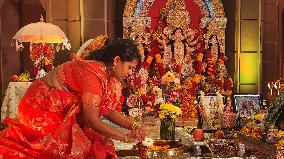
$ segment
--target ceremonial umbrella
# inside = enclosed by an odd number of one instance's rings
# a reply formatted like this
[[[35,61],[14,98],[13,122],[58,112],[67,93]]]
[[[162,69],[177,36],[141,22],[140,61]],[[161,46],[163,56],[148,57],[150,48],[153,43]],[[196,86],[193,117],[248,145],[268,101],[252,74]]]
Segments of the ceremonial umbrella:
[[[46,44],[44,43],[57,44],[62,44],[62,49],[66,48],[66,49],[70,50],[71,46],[64,32],[57,26],[53,24],[49,23],[45,23],[43,18],[41,15],[40,22],[34,23],[29,24],[21,28],[15,35],[12,39],[16,41],[16,49],[18,50],[24,47],[23,46],[23,45],[17,43],[28,42],[32,43],[30,44],[39,43]]]

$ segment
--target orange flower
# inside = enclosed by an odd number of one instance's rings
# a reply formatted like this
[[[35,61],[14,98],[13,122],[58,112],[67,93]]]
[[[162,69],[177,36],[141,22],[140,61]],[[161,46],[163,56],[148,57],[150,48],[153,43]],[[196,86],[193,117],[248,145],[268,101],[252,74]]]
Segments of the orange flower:
[[[152,56],[148,56],[146,60],[146,62],[150,64],[153,59],[153,57]]]
[[[197,61],[202,61],[203,59],[203,53],[198,53],[197,57]]]
[[[226,90],[226,95],[229,96],[233,93],[232,92],[231,90]]]
[[[197,74],[195,74],[193,80],[195,83],[200,83],[201,79],[201,76]]]
[[[161,55],[160,54],[156,54],[155,56],[157,64],[158,63],[162,63]]]

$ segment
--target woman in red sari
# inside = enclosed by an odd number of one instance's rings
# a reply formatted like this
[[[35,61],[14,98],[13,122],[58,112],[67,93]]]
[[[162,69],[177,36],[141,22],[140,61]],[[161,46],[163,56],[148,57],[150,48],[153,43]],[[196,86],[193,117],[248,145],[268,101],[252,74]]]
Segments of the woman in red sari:
[[[131,40],[121,39],[110,41],[105,36],[100,36],[94,40],[96,48],[100,48],[90,54],[88,60],[81,60],[77,59],[65,63],[57,67],[41,79],[35,81],[29,88],[19,103],[17,119],[6,118],[3,122],[9,126],[0,133],[0,158],[72,158],[76,159],[81,158],[93,158],[97,159],[116,158],[115,150],[110,138],[127,142],[144,139],[145,135],[141,128],[120,113],[123,97],[121,92],[122,86],[121,81],[133,73],[140,59],[135,43]],[[105,123],[99,118],[103,116],[112,122],[127,129],[132,130],[130,134],[124,134],[114,129]]]

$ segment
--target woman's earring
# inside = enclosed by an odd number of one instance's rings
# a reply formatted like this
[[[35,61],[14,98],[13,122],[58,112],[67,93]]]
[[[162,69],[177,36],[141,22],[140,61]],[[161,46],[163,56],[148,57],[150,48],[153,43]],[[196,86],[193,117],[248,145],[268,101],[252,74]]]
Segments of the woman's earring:
[[[112,67],[112,71],[114,71],[116,67],[116,65],[115,63]]]

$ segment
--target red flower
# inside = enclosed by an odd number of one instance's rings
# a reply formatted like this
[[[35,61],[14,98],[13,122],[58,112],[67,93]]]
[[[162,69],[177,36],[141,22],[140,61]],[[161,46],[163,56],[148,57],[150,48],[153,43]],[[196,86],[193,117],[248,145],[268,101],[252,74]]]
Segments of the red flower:
[[[207,51],[207,59],[211,59],[213,56],[211,51]]]
[[[45,66],[49,72],[50,71],[53,69],[53,65],[51,64],[49,64]]]
[[[52,45],[46,44],[33,44],[32,47],[32,49],[30,53],[30,59],[31,57],[32,61],[36,61],[41,55],[47,58],[48,60],[53,61],[54,57],[54,52],[51,46]]]
[[[156,65],[158,68],[160,75],[163,75],[164,73],[164,67],[162,63],[157,63]]]
[[[153,95],[151,95],[149,99],[150,101],[154,101],[156,96],[154,93]]]
[[[148,99],[148,98],[144,93],[141,97],[144,102],[149,100]]]
[[[198,61],[197,60],[196,67],[196,71],[195,69],[196,74],[201,74],[203,70],[202,67],[202,62]]]
[[[142,67],[144,68],[148,68],[150,64],[146,61],[144,63],[143,61]]]
[[[32,73],[35,77],[36,76],[39,70],[40,69],[36,66],[33,66],[32,69]]]
[[[217,86],[218,88],[222,88],[223,83],[222,80],[218,80],[217,82]]]
[[[137,88],[141,87],[141,78],[139,77],[135,80],[135,83],[136,87],[139,87]]]
[[[224,83],[224,88],[225,90],[229,90],[232,86],[232,83],[230,79],[229,78],[225,78]]]

